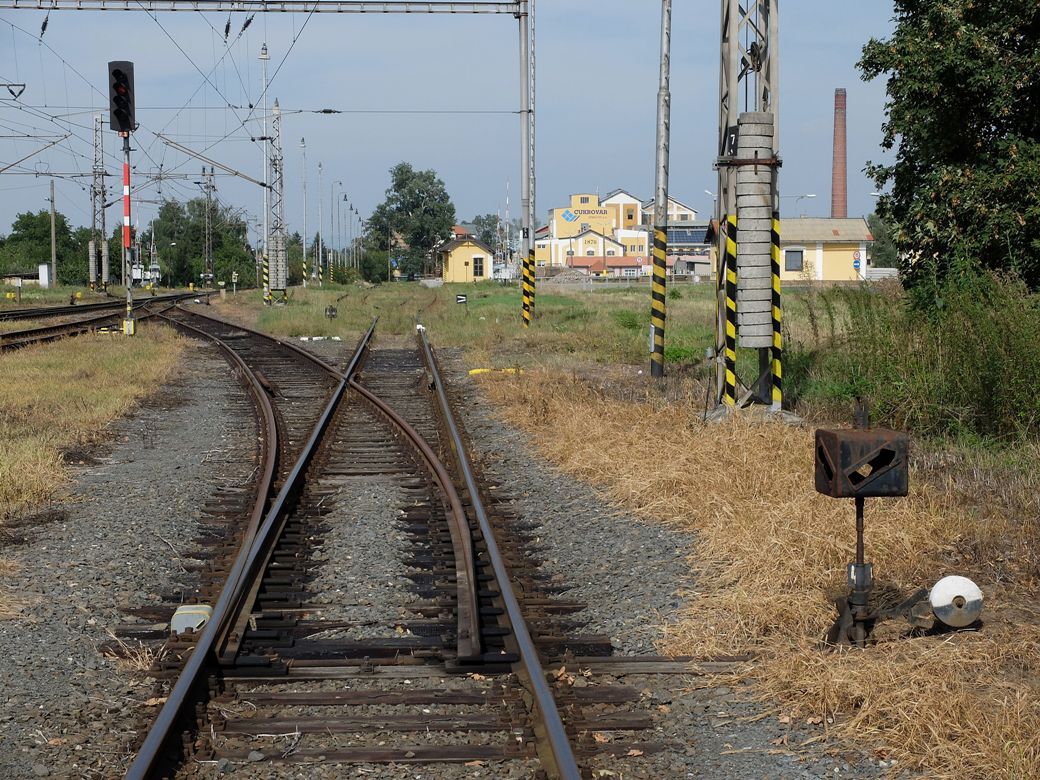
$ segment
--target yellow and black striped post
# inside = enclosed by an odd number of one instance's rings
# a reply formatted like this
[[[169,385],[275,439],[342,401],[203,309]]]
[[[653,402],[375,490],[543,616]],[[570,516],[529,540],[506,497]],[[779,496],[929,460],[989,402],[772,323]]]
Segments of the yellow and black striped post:
[[[323,265],[320,258],[317,265],[318,281],[319,287],[323,287]]]
[[[267,256],[265,253],[262,260],[263,300],[265,304],[270,305],[272,301],[269,274],[269,261]]]
[[[666,311],[667,237],[666,228],[655,226],[653,238],[652,299],[651,322],[652,335],[651,358],[651,377],[664,377],[664,346]]]
[[[725,322],[724,377],[722,403],[728,406],[736,406],[736,336],[737,314],[736,302],[737,296],[737,215],[727,215],[725,231],[724,285],[725,295]]]
[[[773,213],[772,223],[771,242],[772,290],[772,316],[773,334],[772,357],[772,402],[771,407],[773,411],[780,411],[782,407],[782,334],[781,330],[782,320],[780,268],[781,253],[780,242],[780,226],[779,211]]]
[[[535,259],[534,250],[532,249],[522,262],[522,313],[523,323],[525,327],[530,327],[534,309],[535,289]]]

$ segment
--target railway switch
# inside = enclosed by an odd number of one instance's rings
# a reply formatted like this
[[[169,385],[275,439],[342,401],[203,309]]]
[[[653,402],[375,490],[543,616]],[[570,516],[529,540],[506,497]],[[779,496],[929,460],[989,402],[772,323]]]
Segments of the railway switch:
[[[962,628],[974,624],[981,614],[982,593],[969,578],[955,576],[942,578],[930,591],[919,589],[897,605],[881,609],[872,597],[874,586],[873,566],[865,560],[865,498],[902,497],[908,495],[908,463],[909,441],[906,433],[887,429],[870,427],[868,408],[857,402],[853,429],[817,429],[815,437],[815,487],[819,493],[836,498],[853,498],[856,510],[856,559],[847,569],[847,594],[834,602],[839,615],[826,634],[823,645],[865,647],[870,641],[876,622],[900,616],[917,630],[934,630],[938,621],[943,627]]]
[[[855,428],[849,429],[817,429],[815,437],[816,451],[815,485],[818,492],[836,498],[899,497],[908,495],[908,437],[906,433],[882,428],[870,428],[868,414],[865,407],[857,408]]]
[[[872,564],[865,562],[864,535],[865,498],[904,496],[908,493],[908,436],[904,433],[880,428],[870,429],[869,413],[865,404],[857,403],[853,429],[817,429],[815,436],[815,486],[817,491],[834,498],[854,498],[856,510],[856,560],[848,566],[846,596],[835,601],[839,616],[828,632],[825,641],[827,645],[850,645],[864,647],[869,640],[879,616],[870,604],[874,584]]]

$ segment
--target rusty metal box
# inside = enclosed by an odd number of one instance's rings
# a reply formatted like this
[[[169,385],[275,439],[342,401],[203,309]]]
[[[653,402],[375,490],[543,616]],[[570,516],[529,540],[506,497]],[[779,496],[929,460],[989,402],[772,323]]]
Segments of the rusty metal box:
[[[907,433],[881,428],[854,428],[834,430],[817,428],[815,439],[815,487],[818,492],[836,498],[871,497],[893,497],[906,496],[908,492],[908,463],[909,441]]]

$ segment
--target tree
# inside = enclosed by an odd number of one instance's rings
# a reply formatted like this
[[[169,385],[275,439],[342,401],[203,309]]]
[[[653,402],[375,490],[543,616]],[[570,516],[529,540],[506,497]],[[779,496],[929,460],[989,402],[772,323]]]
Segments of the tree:
[[[891,222],[907,284],[924,289],[979,268],[1015,271],[1034,289],[1040,288],[1040,18],[1040,5],[1033,3],[981,3],[976,0],[895,0],[897,27],[888,40],[873,39],[865,46],[858,66],[865,81],[887,75],[887,111],[882,148],[897,150],[893,164],[868,164],[867,172],[879,188],[891,185],[891,192],[879,198],[878,215]]]
[[[195,198],[184,203],[173,201],[164,201],[149,230],[142,231],[141,246],[146,257],[154,234],[156,252],[164,279],[175,285],[184,285],[197,280],[205,268],[207,199]],[[247,238],[247,225],[235,210],[211,200],[209,204],[211,243],[215,279],[231,284],[233,272],[239,274],[239,287],[255,284],[255,259]],[[121,257],[121,249],[118,244],[113,250],[113,258]]]
[[[475,227],[477,231],[476,238],[487,245],[495,248],[499,242],[500,221],[497,215],[493,214],[487,214],[485,215],[479,215],[473,218],[472,223]]]
[[[37,212],[25,212],[17,215],[10,232],[0,249],[0,271],[15,272],[35,271],[39,263],[49,263],[51,255],[50,222],[50,211],[45,209]],[[55,232],[57,280],[61,284],[82,284],[87,281],[86,242],[89,238],[89,232],[81,228],[74,232],[65,216],[58,211],[55,216]]]
[[[899,264],[899,255],[893,237],[892,226],[876,213],[871,213],[867,219],[869,228],[874,239],[871,252],[872,266],[880,268],[896,268]]]
[[[433,170],[417,171],[408,163],[402,162],[390,169],[391,185],[386,191],[386,200],[374,210],[369,220],[369,248],[385,250],[389,245],[401,273],[429,272],[432,268],[432,252],[435,247],[450,236],[452,227],[455,223],[455,210],[444,184]]]

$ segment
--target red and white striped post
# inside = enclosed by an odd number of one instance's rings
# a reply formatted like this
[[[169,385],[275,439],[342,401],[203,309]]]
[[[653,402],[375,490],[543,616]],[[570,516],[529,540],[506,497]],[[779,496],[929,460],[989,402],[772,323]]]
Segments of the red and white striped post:
[[[123,138],[124,159],[123,164],[123,274],[126,287],[126,315],[124,321],[123,331],[125,335],[131,336],[135,334],[135,322],[133,310],[132,280],[132,260],[130,176],[130,132],[119,133]]]

